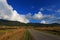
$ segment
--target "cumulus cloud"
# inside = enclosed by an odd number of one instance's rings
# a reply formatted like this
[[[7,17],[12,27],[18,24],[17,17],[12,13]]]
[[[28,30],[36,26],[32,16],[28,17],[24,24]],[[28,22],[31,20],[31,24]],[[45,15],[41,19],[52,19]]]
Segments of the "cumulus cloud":
[[[33,15],[30,13],[29,12],[26,16],[27,19],[32,20],[38,20],[39,21],[40,19],[41,23],[47,24],[45,23],[50,23],[51,20],[57,18],[53,15],[51,15],[43,14],[43,13],[39,11],[40,12],[36,13]],[[47,20],[48,20],[48,21],[47,22]],[[50,21],[49,22],[49,20],[50,20]],[[53,22],[53,21],[52,20],[52,22]]]
[[[41,12],[37,12],[39,13],[33,15],[33,19],[34,19],[38,20],[43,18],[43,14]]]
[[[24,16],[26,15],[22,15],[18,14],[19,13],[15,10],[13,10],[13,7],[7,3],[7,0],[0,0],[0,19],[4,19],[13,21],[17,21],[25,23],[28,23],[30,21]]]
[[[26,15],[27,19],[39,20],[51,19],[55,17],[56,16],[50,15],[43,15],[42,12],[38,11],[40,12],[36,13],[33,15],[30,13],[29,13]]]
[[[47,21],[43,20],[39,23],[46,24],[46,22]]]

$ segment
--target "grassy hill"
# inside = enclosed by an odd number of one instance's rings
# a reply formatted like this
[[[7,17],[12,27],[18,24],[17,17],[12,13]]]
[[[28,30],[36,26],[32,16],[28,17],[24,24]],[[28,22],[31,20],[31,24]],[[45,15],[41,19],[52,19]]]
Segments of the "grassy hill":
[[[22,26],[26,24],[22,23],[21,23],[17,21],[12,21],[4,20],[0,19],[0,25],[3,26],[3,25],[8,26]]]

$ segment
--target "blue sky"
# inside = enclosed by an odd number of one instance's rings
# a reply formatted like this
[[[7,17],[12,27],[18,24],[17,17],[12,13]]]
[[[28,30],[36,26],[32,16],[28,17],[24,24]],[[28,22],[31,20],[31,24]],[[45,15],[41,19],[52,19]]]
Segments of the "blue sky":
[[[36,13],[36,12],[40,11],[41,8],[44,8],[44,9],[53,9],[54,10],[60,9],[60,0],[7,0],[9,4],[11,5],[14,9],[17,10],[17,12],[21,13],[21,14],[26,14],[29,13],[29,12],[33,14],[33,13]],[[48,10],[44,10],[44,12],[43,13],[45,13],[46,12],[48,14],[47,12],[51,13]],[[46,11],[47,11],[47,12]]]
[[[6,3],[7,5],[11,6],[11,11],[14,11],[14,15],[16,15],[19,14],[21,17],[20,18],[15,16],[15,18],[18,18],[19,19],[18,21],[21,21],[22,18],[24,18],[24,21],[25,21],[25,19],[30,22],[32,22],[32,23],[60,23],[60,21],[57,21],[60,20],[60,0],[6,0],[7,2]],[[7,9],[9,9],[10,10],[7,6]],[[5,18],[3,17],[4,20]],[[0,6],[2,6],[2,4]],[[1,7],[0,8],[1,8]],[[5,11],[5,10],[4,10]],[[10,12],[9,12],[10,13]],[[14,17],[13,17],[14,18]],[[6,18],[7,19],[7,18]],[[21,19],[20,19],[21,18]],[[53,21],[54,20],[54,21]]]
[[[41,11],[43,15],[54,15],[55,17],[59,16],[60,18],[60,0],[8,0],[8,3],[20,14],[26,14],[31,13],[33,16],[36,12],[37,14],[40,10]],[[40,20],[31,20],[31,22],[38,22],[42,20]],[[58,11],[59,11],[59,12],[58,13]],[[44,18],[44,20],[45,20],[45,19]]]

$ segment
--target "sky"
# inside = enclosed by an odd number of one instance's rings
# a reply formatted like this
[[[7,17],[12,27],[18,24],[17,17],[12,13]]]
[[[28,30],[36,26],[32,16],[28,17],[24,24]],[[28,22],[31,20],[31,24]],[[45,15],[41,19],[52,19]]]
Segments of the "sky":
[[[0,19],[3,19],[13,21],[18,21],[24,23],[45,23],[43,24],[48,23],[46,24],[55,23],[60,23],[60,0],[0,0]]]

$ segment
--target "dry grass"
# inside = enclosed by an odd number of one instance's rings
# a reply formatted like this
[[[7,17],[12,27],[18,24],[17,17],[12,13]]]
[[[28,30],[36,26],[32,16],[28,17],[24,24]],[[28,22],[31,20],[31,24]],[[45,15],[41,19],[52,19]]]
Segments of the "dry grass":
[[[22,28],[19,28],[15,29],[3,29],[5,30],[1,29],[0,32],[0,40],[22,40],[23,34],[24,36],[24,30],[26,29]],[[5,28],[5,27],[4,26],[4,28]],[[2,35],[1,36],[1,34],[2,34]]]
[[[40,27],[38,28],[38,27],[34,29],[36,30],[43,31],[49,33],[57,35],[60,35],[60,27]]]

